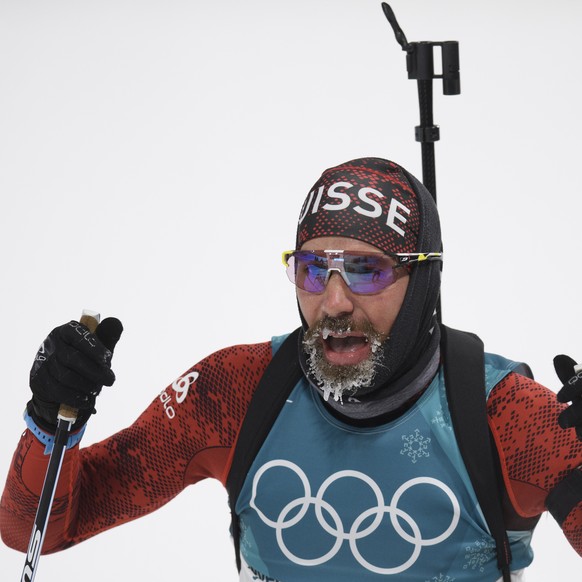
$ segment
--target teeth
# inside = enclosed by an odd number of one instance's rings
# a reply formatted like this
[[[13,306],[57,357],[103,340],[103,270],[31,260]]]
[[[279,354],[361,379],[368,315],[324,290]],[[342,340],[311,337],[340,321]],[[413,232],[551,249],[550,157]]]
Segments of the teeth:
[[[331,334],[335,337],[344,337],[350,334],[351,330],[350,328],[344,329],[346,330],[338,330],[334,331],[328,328],[323,328],[322,332],[322,336],[324,340],[328,338]]]
[[[345,330],[341,330],[337,332],[334,332],[328,328],[323,328],[322,332],[322,336],[323,340],[327,340],[327,339],[331,334],[335,337],[345,337],[349,335],[351,331],[351,327]],[[363,337],[367,344],[369,342],[369,338],[366,336]]]

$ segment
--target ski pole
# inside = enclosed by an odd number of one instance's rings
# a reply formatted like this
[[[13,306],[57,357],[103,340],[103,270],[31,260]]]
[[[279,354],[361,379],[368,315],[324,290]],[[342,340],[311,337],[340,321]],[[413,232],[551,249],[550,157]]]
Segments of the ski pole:
[[[51,509],[56,490],[68,439],[73,425],[77,418],[78,411],[66,405],[61,405],[58,412],[56,431],[54,437],[54,441],[39,501],[29,544],[27,551],[25,563],[21,577],[20,582],[30,582],[34,580],[45,536]],[[90,332],[94,332],[99,322],[99,314],[84,310],[80,322],[86,326]]]

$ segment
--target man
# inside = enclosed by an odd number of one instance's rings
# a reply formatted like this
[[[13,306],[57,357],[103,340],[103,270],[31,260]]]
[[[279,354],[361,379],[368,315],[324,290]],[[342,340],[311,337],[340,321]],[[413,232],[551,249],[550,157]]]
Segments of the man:
[[[249,469],[236,503],[242,561],[241,580],[319,581],[402,580],[474,580],[492,582],[499,579],[494,546],[461,457],[451,422],[444,385],[440,333],[434,314],[440,290],[441,242],[437,211],[427,190],[398,164],[377,158],[362,158],[326,170],[309,193],[300,214],[295,250],[283,253],[288,275],[295,285],[302,326],[297,354],[302,373]],[[102,442],[82,449],[74,437],[66,456],[44,549],[48,552],[63,549],[110,528],[153,511],[202,478],[213,477],[226,484],[233,460],[233,453],[252,395],[285,337],[270,342],[226,348],[206,357],[160,394],[132,426]],[[504,480],[505,518],[511,544],[513,578],[517,580],[532,560],[531,533],[546,505],[548,494],[565,482],[571,498],[560,519],[564,534],[577,551],[582,554],[582,489],[578,489],[582,449],[575,432],[558,426],[579,424],[580,395],[574,379],[565,396],[576,401],[569,409],[557,403],[554,394],[527,377],[527,366],[488,354],[485,363],[488,417]],[[45,446],[54,430],[58,406],[61,402],[82,410],[76,429],[77,436],[93,411],[101,387],[114,382],[106,319],[93,335],[74,321],[55,329],[43,343],[31,372],[32,397],[26,415],[28,428],[18,445],[1,502],[0,525],[5,543],[25,551],[46,466]],[[563,362],[562,380],[575,376],[574,361]]]

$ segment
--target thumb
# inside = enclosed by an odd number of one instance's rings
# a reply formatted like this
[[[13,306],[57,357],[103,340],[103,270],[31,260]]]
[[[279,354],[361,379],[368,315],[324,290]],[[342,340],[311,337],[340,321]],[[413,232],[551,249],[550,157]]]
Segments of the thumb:
[[[95,332],[95,334],[107,349],[108,348],[112,353],[123,331],[123,327],[119,319],[112,317],[103,320],[98,326]]]
[[[553,361],[555,370],[560,380],[565,385],[571,377],[572,378],[575,374],[574,367],[576,365],[576,361],[570,357],[566,355],[556,355]]]

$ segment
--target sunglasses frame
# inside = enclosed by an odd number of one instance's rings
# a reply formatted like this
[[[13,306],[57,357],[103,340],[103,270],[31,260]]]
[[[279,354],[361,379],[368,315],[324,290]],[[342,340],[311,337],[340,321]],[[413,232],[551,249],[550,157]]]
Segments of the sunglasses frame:
[[[369,257],[379,256],[380,257],[389,257],[397,262],[392,267],[396,275],[394,282],[373,292],[367,293],[351,290],[358,295],[371,295],[376,294],[389,287],[402,276],[408,273],[412,266],[425,262],[442,261],[442,252],[391,253],[375,252],[366,252],[332,249],[320,251],[300,250],[291,250],[282,252],[282,261],[287,270],[288,277],[289,275],[289,260],[296,253],[309,253],[322,258],[324,255],[327,260],[327,273],[324,285],[327,285],[332,272],[338,272],[348,287],[353,287],[344,268],[344,253],[351,255]],[[305,291],[315,294],[320,294],[324,292],[325,287],[319,293],[314,291]],[[289,277],[292,283],[296,285],[298,284]],[[402,269],[402,271],[395,271],[398,269]]]

